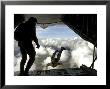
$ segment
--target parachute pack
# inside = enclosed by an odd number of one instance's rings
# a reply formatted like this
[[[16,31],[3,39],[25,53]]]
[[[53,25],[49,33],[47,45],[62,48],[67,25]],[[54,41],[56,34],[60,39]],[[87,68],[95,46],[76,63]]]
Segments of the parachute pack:
[[[22,41],[25,35],[25,30],[24,32],[25,28],[25,27],[23,23],[19,25],[15,28],[14,35],[14,39],[17,41]]]

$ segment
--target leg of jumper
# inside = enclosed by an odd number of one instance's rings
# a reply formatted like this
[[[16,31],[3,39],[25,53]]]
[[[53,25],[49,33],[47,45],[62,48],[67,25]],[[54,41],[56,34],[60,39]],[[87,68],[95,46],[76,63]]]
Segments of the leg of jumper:
[[[55,56],[58,51],[57,49],[53,54],[51,58],[51,63],[54,63],[55,59]]]
[[[61,56],[62,51],[59,51],[59,52],[57,56],[57,61],[59,61]]]
[[[35,60],[35,52],[34,48],[29,49],[27,50],[29,55],[29,59],[30,58],[25,69],[25,70],[24,74],[28,74],[29,69],[30,69],[33,64]]]
[[[21,76],[24,72],[24,66],[26,62],[27,58],[27,55],[25,49],[21,46],[20,45],[20,50],[22,55],[22,59],[20,63],[20,74]]]

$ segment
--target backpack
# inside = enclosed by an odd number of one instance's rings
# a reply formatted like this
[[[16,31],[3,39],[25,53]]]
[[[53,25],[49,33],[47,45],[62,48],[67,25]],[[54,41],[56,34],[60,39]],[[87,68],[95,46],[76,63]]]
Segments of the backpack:
[[[14,39],[17,41],[22,41],[25,35],[25,31],[24,33],[25,27],[23,23],[19,25],[17,25],[19,26],[15,28],[14,35]]]

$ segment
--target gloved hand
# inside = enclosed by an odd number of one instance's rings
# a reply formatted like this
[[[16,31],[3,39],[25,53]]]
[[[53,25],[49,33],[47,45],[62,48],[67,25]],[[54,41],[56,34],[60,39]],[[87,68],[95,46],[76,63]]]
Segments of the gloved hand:
[[[38,48],[39,50],[40,45],[38,44],[36,48]]]

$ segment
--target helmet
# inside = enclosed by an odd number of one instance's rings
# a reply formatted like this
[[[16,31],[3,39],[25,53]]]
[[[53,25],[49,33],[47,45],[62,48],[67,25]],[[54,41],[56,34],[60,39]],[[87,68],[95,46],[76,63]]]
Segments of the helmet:
[[[37,24],[37,19],[34,17],[30,17],[28,21],[31,22],[36,22]]]

